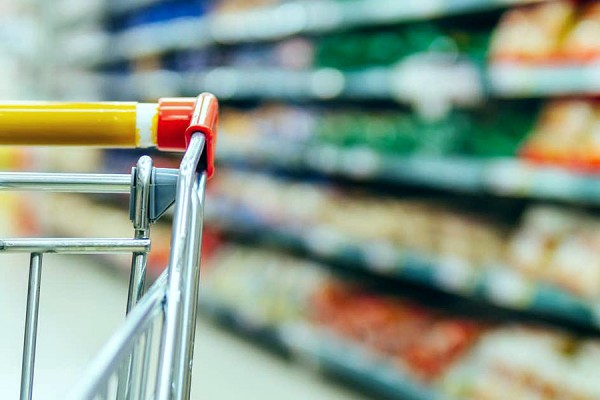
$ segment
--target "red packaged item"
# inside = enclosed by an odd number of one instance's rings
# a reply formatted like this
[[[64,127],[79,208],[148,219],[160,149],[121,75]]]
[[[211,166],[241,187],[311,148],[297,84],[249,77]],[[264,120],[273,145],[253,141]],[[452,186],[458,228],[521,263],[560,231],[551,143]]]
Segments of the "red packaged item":
[[[316,322],[334,328],[338,325],[338,320],[341,324],[344,317],[343,312],[345,306],[349,303],[352,293],[347,286],[337,282],[331,281],[323,285],[314,295],[312,299],[312,312],[311,317]]]
[[[350,286],[339,283],[330,282],[315,294],[313,298],[313,317],[315,321],[345,337],[383,354],[394,356],[405,350],[431,323],[432,319],[431,312],[417,306],[407,304],[398,300],[362,292]]]
[[[432,313],[429,311],[417,306],[409,305],[405,304],[395,308],[393,316],[385,325],[379,327],[371,343],[374,348],[380,352],[394,357],[403,353],[432,323]]]
[[[405,353],[402,357],[405,366],[416,375],[422,379],[429,381],[439,377],[450,365],[464,354],[471,347],[482,332],[482,326],[473,321],[465,320],[445,319],[437,322],[427,331],[423,333],[409,349]]]

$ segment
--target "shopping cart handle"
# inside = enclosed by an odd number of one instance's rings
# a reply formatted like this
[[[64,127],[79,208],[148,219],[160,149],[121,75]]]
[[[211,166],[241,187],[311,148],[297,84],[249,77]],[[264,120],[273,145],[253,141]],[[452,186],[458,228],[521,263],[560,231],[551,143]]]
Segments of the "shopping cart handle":
[[[214,173],[214,156],[218,116],[218,102],[212,94],[204,93],[196,98],[162,99],[157,103],[113,102],[95,102],[87,103],[65,102],[14,102],[0,103],[0,145],[36,146],[90,146],[110,148],[138,148],[157,147],[162,150],[173,151],[185,151],[193,133],[202,133],[206,138],[205,148],[201,161],[201,167],[205,169],[209,177]]]
[[[164,98],[159,100],[156,146],[161,150],[170,151],[184,151],[189,144],[192,134],[201,133],[205,136],[206,143],[201,165],[206,171],[209,178],[214,174],[214,162],[218,120],[218,102],[215,96],[209,93],[202,93],[196,99],[190,98]]]

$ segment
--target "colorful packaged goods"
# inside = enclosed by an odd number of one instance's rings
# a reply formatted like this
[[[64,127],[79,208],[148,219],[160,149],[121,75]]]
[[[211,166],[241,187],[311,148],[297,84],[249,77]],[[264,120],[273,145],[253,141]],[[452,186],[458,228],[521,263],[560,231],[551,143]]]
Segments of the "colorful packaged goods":
[[[591,400],[600,398],[599,372],[600,343],[595,339],[580,338],[548,327],[517,325],[500,321],[489,323],[490,314],[457,318],[446,311],[421,305],[406,299],[379,293],[356,282],[334,279],[317,265],[276,251],[226,244],[207,260],[203,275],[204,288],[201,297],[225,307],[253,326],[264,326],[288,332],[291,327],[304,326],[304,334],[312,332],[311,340],[302,343],[315,351],[335,340],[357,347],[370,354],[369,360],[384,360],[396,370],[398,380],[414,380],[439,395],[454,399],[479,400],[529,399],[548,400]],[[344,354],[338,354],[340,362],[349,362]],[[365,362],[351,357],[351,363]]]
[[[201,297],[222,307],[224,306],[234,310],[253,324],[265,326],[272,326],[295,322],[304,318],[308,309],[308,299],[317,286],[326,278],[326,274],[316,264],[273,251],[254,249],[237,245],[224,245],[205,260],[206,267],[203,266],[203,286]]]
[[[520,153],[522,157],[529,160],[572,168],[581,171],[594,171],[600,169],[600,104],[597,100],[585,99],[565,99],[552,101],[545,105],[537,122],[531,133],[523,144]]]
[[[226,213],[235,212],[252,223],[265,224],[308,240],[309,245],[335,252],[347,247],[358,246],[367,253],[380,251],[382,246],[393,250],[394,254],[420,257],[442,264],[446,261],[458,261],[472,272],[499,267],[515,271],[525,279],[534,282],[544,282],[588,299],[600,299],[600,219],[587,212],[573,211],[566,207],[556,208],[538,206],[529,208],[512,229],[492,218],[485,218],[476,213],[463,211],[452,205],[426,198],[418,199],[371,196],[312,183],[300,183],[256,174],[222,170],[212,183],[207,196]]]
[[[366,246],[378,243],[387,243],[399,252],[417,253],[445,257],[459,257],[476,267],[498,259],[503,255],[506,236],[505,230],[489,219],[456,210],[431,200],[416,200],[367,196],[357,193],[338,191],[334,188],[308,183],[297,183],[251,173],[231,172],[222,169],[209,190],[213,203],[236,210],[250,220],[305,234],[312,231],[334,232],[338,241],[349,243],[360,243]]]
[[[507,11],[493,35],[489,53],[492,62],[510,62],[539,65],[571,63],[580,64],[595,60],[600,56],[600,5],[595,1],[581,1],[561,0],[543,2],[539,4]]]
[[[530,209],[525,215],[520,227],[516,231],[509,243],[507,263],[534,280],[547,282],[587,298],[596,299],[600,298],[600,220],[587,214],[568,210],[564,208],[554,208],[538,206]]]
[[[368,111],[352,109],[319,111],[315,109],[278,105],[269,105],[250,110],[226,110],[220,123],[222,133],[221,156],[255,157],[268,151],[270,142],[278,149],[286,148],[292,151],[305,146],[323,147],[332,146],[340,150],[356,148],[368,149],[382,156],[399,157],[435,157],[459,155],[488,157],[513,156],[530,128],[535,113],[514,107],[496,107],[492,105],[477,111],[453,111],[437,120],[429,120],[404,110],[388,110]]]
[[[339,335],[363,346],[385,357],[393,359],[399,368],[409,372],[417,379],[424,381],[432,381],[439,377],[472,346],[483,331],[483,325],[472,320],[450,318],[406,301],[371,293],[351,285],[339,282],[329,282],[316,292],[311,303],[313,310],[312,319],[323,328],[332,330]]]
[[[563,399],[576,400],[590,400],[600,398],[600,386],[596,377],[600,370],[597,360],[600,355],[600,344],[595,340],[577,340],[563,333],[546,329],[522,327],[505,327],[493,330],[484,335],[472,352],[447,375],[442,386],[444,391],[455,398],[470,400],[536,399],[545,400]]]

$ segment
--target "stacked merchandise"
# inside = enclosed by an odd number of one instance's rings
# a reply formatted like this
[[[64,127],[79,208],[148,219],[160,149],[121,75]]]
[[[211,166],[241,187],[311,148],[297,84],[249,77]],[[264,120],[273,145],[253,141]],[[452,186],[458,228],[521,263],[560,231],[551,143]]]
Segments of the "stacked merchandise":
[[[600,219],[588,213],[578,212],[565,207],[531,206],[511,228],[507,219],[512,209],[481,212],[465,211],[465,208],[475,208],[474,204],[426,197],[401,198],[388,196],[374,196],[314,183],[298,182],[251,173],[231,172],[222,169],[209,189],[209,208],[207,217],[215,222],[232,220],[227,229],[239,231],[244,222],[273,229],[282,234],[303,239],[315,254],[339,254],[352,245],[363,248],[366,255],[374,254],[371,262],[375,268],[384,271],[395,268],[398,259],[411,260],[417,259],[434,260],[434,264],[459,264],[471,271],[502,268],[511,270],[534,282],[545,282],[591,301],[597,301],[600,297]]]
[[[455,111],[441,119],[433,121],[425,119],[408,111],[394,110],[369,111],[352,109],[331,111],[278,105],[270,105],[251,110],[224,110],[221,125],[223,141],[219,150],[223,157],[251,158],[261,154],[268,156],[267,149],[285,146],[291,150],[301,151],[307,145],[311,150],[327,147],[343,150],[356,149],[365,149],[379,155],[391,157],[425,157],[456,156],[491,157],[514,156],[532,123],[530,115],[524,115],[520,109],[507,107],[497,111],[490,108],[473,112]]]
[[[524,399],[528,398],[545,399],[596,399],[600,394],[599,389],[593,382],[598,369],[599,344],[597,340],[575,340],[572,336],[556,331],[535,328],[515,327],[506,327],[489,332],[473,350],[469,356],[451,372],[445,380],[444,385],[450,394],[466,399]]]
[[[580,339],[548,327],[515,325],[469,317],[458,317],[448,310],[419,305],[396,296],[382,295],[359,284],[334,278],[317,265],[278,252],[235,245],[227,245],[217,249],[207,261],[204,273],[204,290],[201,297],[209,308],[234,310],[247,329],[267,328],[277,333],[284,343],[294,348],[294,330],[303,329],[304,343],[301,351],[311,356],[324,356],[323,351],[339,362],[351,357],[354,368],[367,371],[373,376],[385,366],[393,383],[406,384],[407,377],[429,392],[429,398],[434,397],[434,393],[443,394],[450,398],[478,399],[535,398],[594,399],[600,395],[600,387],[595,376],[599,371],[596,359],[600,350],[598,340]],[[358,348],[370,355],[361,359],[350,355]],[[339,343],[334,346],[326,345],[331,339]]]
[[[515,107],[505,106],[498,110],[491,108],[468,112],[455,111],[440,120],[430,121],[406,111],[361,111],[352,109],[341,111],[326,111],[279,105],[267,105],[250,111],[234,109],[226,110],[221,125],[224,139],[219,150],[223,158],[250,159],[262,156],[268,160],[276,158],[277,154],[269,154],[269,149],[284,146],[290,151],[301,152],[307,148],[312,151],[327,147],[342,150],[360,149],[369,151],[377,155],[397,158],[408,157],[469,157],[486,158],[519,156],[526,160],[569,168],[577,172],[596,172],[600,163],[600,145],[596,137],[600,124],[600,108],[597,100],[580,98],[548,101],[537,117],[535,108],[524,114],[522,105]]]
[[[547,2],[527,8],[513,10],[506,13],[500,22],[491,41],[489,54],[490,70],[489,76],[491,85],[496,93],[500,95],[516,96],[547,95],[597,94],[599,87],[595,74],[595,65],[600,55],[600,42],[598,38],[600,30],[600,9],[596,1],[572,1],[564,0]]]
[[[221,215],[228,212],[241,214],[246,218],[294,232],[310,240],[310,236],[321,239],[319,246],[343,247],[343,243],[384,244],[398,252],[407,252],[460,259],[476,268],[502,259],[506,235],[503,228],[487,218],[460,211],[439,201],[423,199],[403,199],[360,194],[308,183],[296,183],[249,173],[229,173],[222,169],[220,175],[210,187],[208,195],[216,214]],[[329,232],[328,236],[316,232]]]

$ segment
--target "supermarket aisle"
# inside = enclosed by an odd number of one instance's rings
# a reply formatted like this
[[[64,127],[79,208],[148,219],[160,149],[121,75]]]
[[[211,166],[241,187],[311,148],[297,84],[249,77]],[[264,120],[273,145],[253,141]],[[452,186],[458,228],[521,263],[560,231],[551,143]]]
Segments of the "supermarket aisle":
[[[116,327],[122,321],[127,287],[125,278],[110,268],[77,256],[47,255],[44,261],[41,297],[38,349],[37,354],[34,399],[59,399],[81,373],[83,369]],[[197,328],[197,346],[193,398],[218,400],[249,399],[276,399],[285,394],[285,399],[359,399],[360,397],[330,384],[294,365],[283,362],[213,327],[202,321]],[[23,327],[27,285],[28,256],[2,255],[0,259],[0,314],[3,320],[0,335],[0,398],[17,398],[19,387]]]

